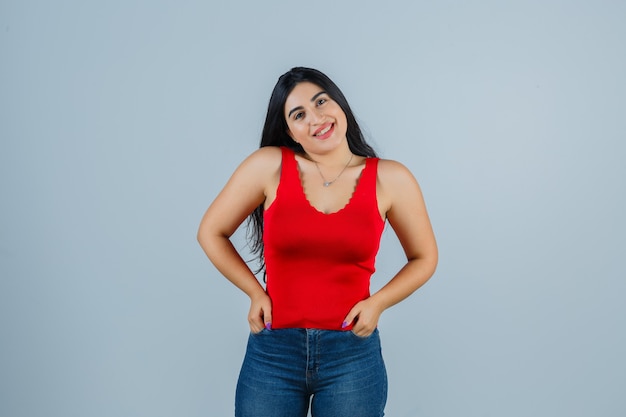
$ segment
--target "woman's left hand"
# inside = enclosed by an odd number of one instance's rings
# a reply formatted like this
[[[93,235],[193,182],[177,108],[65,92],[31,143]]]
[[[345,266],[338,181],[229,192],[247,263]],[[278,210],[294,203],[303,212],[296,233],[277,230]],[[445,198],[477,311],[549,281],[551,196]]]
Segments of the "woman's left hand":
[[[354,322],[352,332],[361,337],[366,337],[372,334],[377,327],[379,318],[383,310],[375,301],[372,297],[368,298],[368,299],[358,302],[351,310],[345,318],[343,327],[347,327]]]

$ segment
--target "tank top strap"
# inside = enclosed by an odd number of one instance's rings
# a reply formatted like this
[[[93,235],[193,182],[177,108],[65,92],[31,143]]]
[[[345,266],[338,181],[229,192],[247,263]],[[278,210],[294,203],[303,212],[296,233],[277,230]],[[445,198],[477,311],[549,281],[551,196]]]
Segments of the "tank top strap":
[[[368,211],[372,209],[378,210],[376,192],[377,168],[378,162],[378,158],[367,157],[365,161],[365,166],[362,171],[355,189],[350,201],[345,211],[349,212],[354,210],[361,211]]]
[[[375,183],[377,176],[377,169],[379,158],[375,157],[371,157],[366,159],[366,168],[363,173],[364,178],[365,177],[366,181],[374,181],[374,184]]]
[[[361,195],[365,197],[370,201],[376,201],[369,198],[376,195],[376,191],[377,169],[379,158],[375,158],[371,157],[366,159],[366,165],[363,171],[359,180],[359,187],[361,190]]]
[[[297,163],[294,151],[287,147],[281,147],[282,155],[280,184],[282,185],[283,183],[290,188],[295,185],[299,185],[299,181],[300,181],[297,167]]]

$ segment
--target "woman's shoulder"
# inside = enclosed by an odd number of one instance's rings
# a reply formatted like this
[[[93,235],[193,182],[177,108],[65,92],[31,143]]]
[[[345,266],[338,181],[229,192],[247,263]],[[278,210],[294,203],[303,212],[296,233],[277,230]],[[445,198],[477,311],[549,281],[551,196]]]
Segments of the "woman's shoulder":
[[[280,159],[282,155],[282,148],[275,146],[264,146],[254,151],[249,157],[261,160],[271,160]]]
[[[258,167],[272,167],[281,162],[282,158],[282,151],[280,147],[272,146],[267,146],[258,149],[252,153],[244,160],[244,164],[251,165]]]
[[[395,160],[385,159],[379,159],[378,166],[378,176],[380,181],[393,183],[399,181],[401,182],[409,180],[411,181],[415,181],[414,177],[410,170],[403,164]]]
[[[268,146],[256,150],[243,160],[237,170],[238,175],[242,175],[252,181],[264,180],[279,174],[282,158],[282,152],[280,147]]]
[[[403,164],[394,160],[386,160],[380,159],[377,174],[377,180],[379,197],[379,201],[385,206],[389,208],[395,206],[402,205],[408,202],[415,204],[422,199],[420,187],[416,179],[409,169]]]

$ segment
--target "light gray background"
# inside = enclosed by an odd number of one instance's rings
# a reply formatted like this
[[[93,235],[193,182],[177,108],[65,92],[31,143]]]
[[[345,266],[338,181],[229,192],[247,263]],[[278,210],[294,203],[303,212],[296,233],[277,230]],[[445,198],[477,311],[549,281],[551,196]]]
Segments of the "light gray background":
[[[626,415],[625,203],[626,61],[626,2],[622,1],[293,1],[19,1],[0,1],[0,415],[8,417],[232,416],[234,388],[247,336],[247,299],[213,269],[194,239],[203,212],[239,162],[257,147],[269,94],[278,76],[294,65],[315,66],[330,75],[343,90],[380,155],[406,163],[422,185],[440,246],[441,263],[435,277],[413,297],[385,313],[380,324],[390,381],[388,417],[619,416]],[[402,254],[391,229],[386,229],[373,285],[376,289],[402,265]],[[243,230],[234,239],[245,250]]]

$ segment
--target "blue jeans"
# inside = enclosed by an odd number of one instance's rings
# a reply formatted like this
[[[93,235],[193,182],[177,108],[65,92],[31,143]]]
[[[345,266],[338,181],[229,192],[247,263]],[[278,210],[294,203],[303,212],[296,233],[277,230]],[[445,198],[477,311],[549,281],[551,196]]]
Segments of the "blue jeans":
[[[336,331],[294,328],[288,329],[264,330],[257,334],[250,334],[236,392],[235,417],[306,417],[310,404],[312,417],[383,417],[387,394],[387,376],[382,356],[378,330],[368,337],[359,337],[351,331]]]

